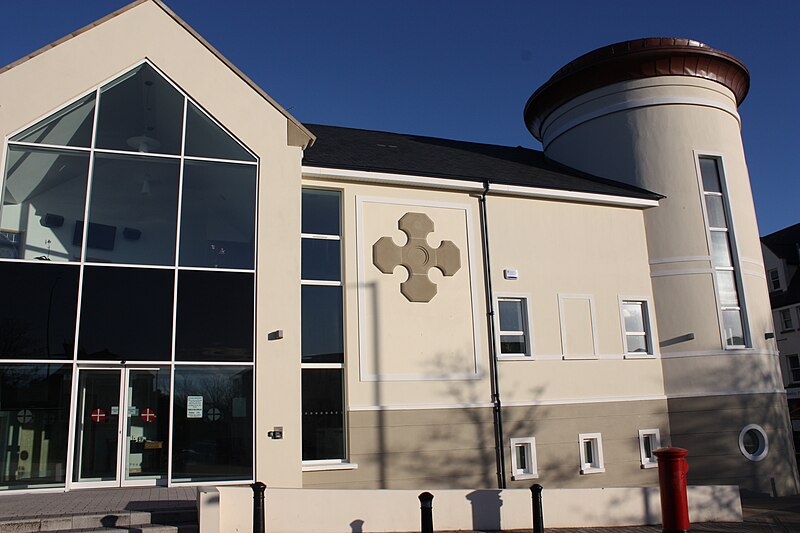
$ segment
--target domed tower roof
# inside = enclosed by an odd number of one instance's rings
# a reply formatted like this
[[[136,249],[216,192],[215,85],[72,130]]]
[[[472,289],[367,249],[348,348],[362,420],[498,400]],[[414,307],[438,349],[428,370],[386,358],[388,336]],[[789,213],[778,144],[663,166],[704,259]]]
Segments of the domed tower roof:
[[[750,79],[748,70],[742,62],[731,55],[694,40],[678,38],[642,38],[609,45],[583,55],[567,64],[557,72],[528,99],[524,111],[525,125],[537,139],[542,140],[541,126],[550,113],[566,102],[584,93],[619,82],[659,76],[688,76],[709,79],[724,85],[733,92],[738,106],[743,101],[749,89]]]

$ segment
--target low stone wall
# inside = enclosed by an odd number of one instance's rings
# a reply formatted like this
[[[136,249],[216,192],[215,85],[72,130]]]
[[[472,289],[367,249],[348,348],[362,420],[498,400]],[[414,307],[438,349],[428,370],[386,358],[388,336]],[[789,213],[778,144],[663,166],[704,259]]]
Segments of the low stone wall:
[[[271,533],[334,533],[401,532],[420,531],[419,490],[271,489],[266,489],[266,532]],[[662,523],[658,487],[639,488],[553,489],[542,492],[545,527],[619,526]],[[433,512],[435,530],[499,530],[530,529],[532,525],[531,493],[528,489],[483,490],[434,490]],[[252,490],[247,486],[202,487],[199,494],[200,533],[252,533]],[[691,522],[738,522],[743,520],[738,486],[695,486],[688,489]]]

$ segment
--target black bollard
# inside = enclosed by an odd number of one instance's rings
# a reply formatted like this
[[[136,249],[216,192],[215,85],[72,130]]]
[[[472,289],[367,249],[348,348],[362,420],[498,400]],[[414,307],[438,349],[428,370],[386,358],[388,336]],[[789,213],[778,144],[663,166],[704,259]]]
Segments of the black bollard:
[[[542,502],[542,496],[543,486],[539,484],[535,484],[530,487],[532,495],[533,523],[533,533],[544,533],[544,526]]]
[[[418,497],[421,503],[421,533],[433,533],[432,501],[434,497],[430,492],[423,492]]]
[[[253,509],[253,533],[265,533],[265,514],[264,506],[266,485],[260,481],[250,484],[253,491],[253,498],[254,502]]]

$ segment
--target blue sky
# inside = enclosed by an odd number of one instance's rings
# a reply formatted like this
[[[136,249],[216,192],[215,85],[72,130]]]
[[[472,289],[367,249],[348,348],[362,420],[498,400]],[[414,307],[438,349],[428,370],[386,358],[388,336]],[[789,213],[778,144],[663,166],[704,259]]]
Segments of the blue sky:
[[[529,95],[567,62],[592,49],[619,41],[646,36],[690,37],[737,56],[751,71],[751,90],[740,110],[747,158],[761,235],[800,222],[800,40],[800,2],[690,1],[653,2],[631,1],[508,1],[445,0],[256,2],[240,0],[167,0],[167,4],[212,44],[301,121],[425,135],[480,142],[541,148],[522,123],[522,109]],[[5,13],[4,30],[0,35],[0,64],[4,65],[128,3],[123,0],[38,0],[34,2],[17,2]]]

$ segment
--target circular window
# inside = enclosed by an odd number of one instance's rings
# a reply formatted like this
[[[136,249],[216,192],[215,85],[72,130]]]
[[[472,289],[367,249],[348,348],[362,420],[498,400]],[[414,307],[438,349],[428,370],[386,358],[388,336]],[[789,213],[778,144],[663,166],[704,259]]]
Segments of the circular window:
[[[744,427],[739,434],[739,447],[743,455],[748,459],[752,461],[760,461],[768,454],[768,442],[766,433],[763,428],[755,424],[751,424]]]

